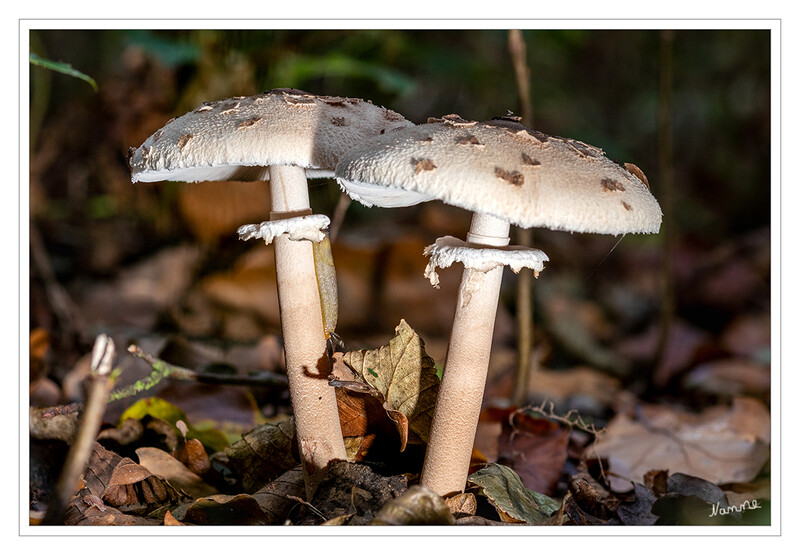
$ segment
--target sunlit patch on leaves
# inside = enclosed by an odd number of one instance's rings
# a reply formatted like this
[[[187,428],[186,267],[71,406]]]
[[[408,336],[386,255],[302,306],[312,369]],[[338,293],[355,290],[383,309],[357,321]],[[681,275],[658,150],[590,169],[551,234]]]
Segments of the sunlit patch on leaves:
[[[443,498],[423,486],[415,485],[410,488],[401,496],[386,503],[369,524],[374,525],[443,525],[454,524],[455,520],[447,504]]]
[[[468,477],[468,482],[480,487],[480,491],[497,510],[502,520],[509,522],[524,522],[530,524],[541,523],[545,521],[560,508],[560,504],[557,500],[525,488],[519,476],[510,468],[502,465],[492,463]]]

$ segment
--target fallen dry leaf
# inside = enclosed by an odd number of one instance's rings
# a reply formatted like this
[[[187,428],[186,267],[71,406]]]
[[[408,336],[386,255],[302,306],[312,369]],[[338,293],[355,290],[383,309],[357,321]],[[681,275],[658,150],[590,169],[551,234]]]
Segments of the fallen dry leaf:
[[[218,493],[216,489],[205,482],[197,475],[189,470],[186,466],[168,453],[160,449],[149,447],[143,447],[136,450],[140,464],[152,473],[165,479],[176,488],[182,490],[192,497],[204,497]]]
[[[513,470],[506,466],[492,463],[468,477],[468,482],[481,487],[481,492],[497,510],[503,522],[524,522],[531,524],[544,522],[551,515],[559,509],[559,502],[547,496],[525,488],[520,478]]]
[[[558,423],[542,418],[538,418],[521,411],[506,411],[505,417],[499,419],[502,424],[502,432],[498,440],[498,462],[510,466],[522,480],[526,488],[548,495],[554,494],[567,457],[567,448],[569,440],[569,431]]]
[[[295,467],[299,462],[292,454],[292,443],[294,436],[294,425],[292,419],[287,419],[275,424],[266,424],[258,427],[248,433],[243,435],[242,439],[227,447],[225,451],[233,467],[239,474],[242,480],[242,487],[247,492],[253,492],[261,488],[286,471]]]
[[[260,507],[257,501],[250,495],[246,494],[230,495],[217,494],[195,500],[187,509],[180,522],[198,525],[264,525],[269,524],[269,520]]]
[[[292,509],[299,504],[296,499],[305,496],[306,490],[302,471],[302,467],[298,466],[292,469],[288,470],[271,482],[252,494],[267,517],[269,524],[283,524]]]
[[[425,353],[424,342],[403,319],[396,328],[396,334],[387,345],[371,350],[352,351],[345,354],[343,360],[353,371],[361,381],[380,393],[384,399],[384,407],[395,422],[404,425],[404,419],[391,412],[395,411],[403,414],[408,423],[408,442],[427,442],[428,435],[439,384],[434,361]]]
[[[420,485],[415,485],[410,488],[400,497],[390,500],[384,505],[369,524],[374,525],[447,525],[455,523],[455,519],[451,513],[450,509],[444,499],[430,490]]]
[[[719,406],[708,409],[699,414],[692,414],[673,407],[652,405],[642,405],[639,417],[634,419],[623,413],[612,420],[595,447],[596,454],[608,459],[612,490],[627,491],[633,488],[632,482],[643,483],[645,474],[652,469],[666,469],[672,474],[679,472],[702,478],[717,484],[732,482],[748,482],[756,476],[769,457],[770,427],[770,414],[762,402],[750,398],[736,398],[731,407]]]
[[[743,358],[726,358],[712,361],[698,365],[683,377],[682,382],[683,387],[688,390],[698,390],[708,394],[728,396],[754,395],[767,400],[769,395],[771,384],[770,365]]]

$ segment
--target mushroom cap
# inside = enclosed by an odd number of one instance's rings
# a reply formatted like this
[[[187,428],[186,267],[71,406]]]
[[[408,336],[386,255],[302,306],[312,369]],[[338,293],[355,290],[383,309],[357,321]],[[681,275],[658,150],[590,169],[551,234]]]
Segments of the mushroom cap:
[[[265,180],[265,168],[272,165],[289,165],[307,168],[307,177],[331,176],[339,156],[365,140],[395,129],[413,125],[400,114],[360,99],[317,95],[293,89],[275,89],[253,96],[232,98],[203,104],[191,112],[172,120],[146,140],[140,147],[130,150],[129,161],[133,182],[142,181],[149,182],[165,180],[190,182],[225,180]]]
[[[334,172],[341,186],[364,204],[384,205],[383,196],[388,189],[391,204],[397,207],[402,191],[407,192],[406,205],[436,198],[448,204],[504,219],[520,227],[543,227],[558,230],[617,234],[634,232],[653,233],[659,230],[662,217],[661,209],[645,183],[625,168],[603,156],[603,151],[580,141],[547,135],[521,125],[516,118],[500,118],[481,123],[470,121],[451,115],[386,135],[342,156]]]

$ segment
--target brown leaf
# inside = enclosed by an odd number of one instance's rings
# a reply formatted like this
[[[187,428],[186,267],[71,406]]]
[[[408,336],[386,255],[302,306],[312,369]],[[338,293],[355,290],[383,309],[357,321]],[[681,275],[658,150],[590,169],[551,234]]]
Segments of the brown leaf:
[[[145,447],[135,450],[141,465],[151,472],[165,479],[176,488],[182,490],[192,497],[203,497],[216,494],[217,490],[205,482],[174,457],[162,450],[149,447]]]
[[[243,435],[242,439],[227,447],[225,451],[233,467],[242,478],[242,486],[246,492],[252,492],[259,489],[287,470],[294,468],[299,462],[292,453],[292,443],[294,436],[294,427],[293,420],[288,419],[275,424],[262,425]]]
[[[726,396],[754,395],[764,399],[768,398],[771,386],[771,374],[769,365],[748,359],[738,358],[726,358],[708,362],[697,366],[684,376],[681,383],[688,390],[698,390],[708,394]]]
[[[145,514],[163,505],[175,503],[182,499],[182,495],[164,479],[154,475],[142,466],[135,463],[131,459],[123,458],[113,470],[108,486],[101,497],[105,503],[128,513]]]
[[[696,415],[669,406],[646,405],[641,407],[639,418],[634,419],[623,413],[613,419],[595,447],[596,454],[608,459],[612,488],[616,491],[629,491],[633,482],[644,483],[644,474],[653,469],[664,469],[673,474],[678,472],[705,479],[713,483],[748,482],[756,476],[769,457],[770,417],[768,410],[760,401],[749,398],[736,398],[731,407],[721,406],[713,407]]]
[[[207,453],[202,443],[195,438],[180,442],[171,454],[176,459],[186,466],[190,471],[202,478],[211,468],[211,464]]]
[[[475,495],[471,493],[461,493],[445,499],[445,501],[451,513],[457,518],[461,518],[466,516],[475,515],[477,511],[477,501]]]
[[[83,502],[83,494],[90,495],[83,489],[67,509],[65,516],[64,524],[71,526],[154,526],[160,524],[157,520],[134,515],[126,514],[115,508],[105,505],[102,509],[95,504]]]
[[[177,502],[182,498],[181,494],[166,481],[153,475],[146,469],[128,458],[123,458],[95,442],[84,477],[84,487],[71,502],[67,511],[67,520],[76,524],[85,524],[84,519],[94,520],[98,515],[86,509],[105,515],[99,517],[105,524],[139,524],[138,521],[116,516],[118,511],[139,514],[145,514],[163,505]],[[102,500],[102,507],[97,503],[97,499]]]
[[[370,523],[372,525],[443,525],[454,524],[455,520],[447,504],[443,498],[423,486],[415,485],[410,488],[400,497],[390,500],[383,506]]]
[[[329,469],[328,476],[318,486],[310,503],[316,510],[313,514],[307,513],[295,523],[300,525],[315,524],[344,515],[355,515],[348,521],[349,525],[364,524],[390,500],[400,496],[407,488],[406,478],[402,476],[393,476],[385,477],[374,472],[366,465],[343,462],[334,462]]]
[[[269,520],[260,507],[257,501],[251,496],[246,494],[230,495],[219,494],[198,499],[188,507],[181,522],[200,525],[264,525],[269,524]]]
[[[662,387],[697,361],[699,353],[713,345],[712,338],[708,332],[679,319],[674,319],[670,328],[670,334],[665,349],[665,353],[657,368],[653,379],[657,386]],[[656,324],[642,334],[626,338],[619,343],[618,350],[625,356],[643,362],[650,362],[656,352],[659,339],[659,328]]]
[[[233,235],[240,225],[266,219],[270,211],[269,188],[262,182],[209,182],[182,184],[178,192],[178,207],[181,215],[186,221],[191,232],[203,243],[213,244],[224,236]]]
[[[165,512],[163,525],[168,526],[185,526],[182,522],[175,518],[169,510]]]
[[[388,411],[396,411],[403,414],[408,423],[408,441],[426,442],[438,391],[439,383],[433,359],[426,355],[423,341],[405,321],[401,320],[396,329],[396,334],[387,345],[371,350],[352,351],[345,354],[342,359],[354,372],[359,380],[377,390],[384,397],[384,408]],[[400,426],[397,430],[403,438],[407,434],[403,428],[405,421],[396,415],[391,419]]]
[[[290,512],[298,503],[294,498],[305,496],[305,486],[301,466],[289,470],[256,492],[252,494],[267,517],[269,524],[283,524]]]
[[[502,433],[498,441],[498,462],[512,467],[528,489],[550,495],[554,494],[567,457],[567,448],[569,440],[569,431],[556,422],[536,417],[520,411],[510,412],[511,420],[502,417]]]

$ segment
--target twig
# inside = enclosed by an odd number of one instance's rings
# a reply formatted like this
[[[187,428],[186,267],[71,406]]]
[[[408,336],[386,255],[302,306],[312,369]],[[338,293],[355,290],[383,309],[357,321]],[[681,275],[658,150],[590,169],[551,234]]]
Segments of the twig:
[[[336,205],[329,229],[329,239],[332,245],[334,243],[337,237],[345,216],[345,214],[352,201],[350,197],[346,193],[342,192]]]
[[[673,65],[673,50],[674,32],[670,30],[662,30],[660,36],[660,69],[658,107],[658,135],[659,169],[661,185],[661,204],[663,212],[663,237],[660,328],[653,368],[655,373],[664,361],[675,312],[675,298],[672,259],[674,248],[673,198],[674,194],[673,169],[672,100]],[[655,375],[650,375],[651,383]]]
[[[150,365],[153,370],[149,375],[129,385],[110,392],[109,401],[114,401],[132,396],[152,388],[166,378],[207,384],[264,387],[286,386],[288,381],[286,376],[270,372],[263,372],[255,376],[245,376],[196,372],[192,370],[170,364],[143,351],[136,345],[128,346],[128,352],[142,359]]]
[[[92,447],[100,427],[109,391],[114,383],[117,374],[112,372],[112,364],[116,353],[113,341],[104,334],[97,337],[92,354],[92,382],[83,413],[82,421],[69,451],[43,521],[43,524],[63,524],[64,515],[68,504],[77,490],[79,483],[88,463]]]
[[[82,321],[77,308],[64,288],[57,280],[41,235],[36,225],[30,224],[30,239],[31,259],[41,279],[45,289],[45,293],[56,317],[62,327],[65,336],[73,338],[82,336],[85,327]]]
[[[324,521],[322,522],[329,520],[325,515],[308,502],[299,497],[292,495],[287,495],[286,498],[293,500],[307,507],[314,513]]]
[[[531,292],[532,286],[532,271],[523,268],[517,276],[516,317],[518,334],[517,345],[517,363],[511,400],[513,405],[520,406],[527,402],[528,384],[531,369],[531,356],[533,337],[533,301]],[[508,30],[508,46],[514,71],[521,109],[522,124],[532,127],[533,111],[530,90],[530,70],[526,58],[526,45],[521,30]],[[528,228],[518,228],[516,240],[521,246],[529,246],[533,245],[533,231]],[[534,359],[533,364],[538,364]]]
[[[513,420],[518,413],[529,412],[537,414],[545,418],[553,420],[564,424],[571,429],[575,428],[589,434],[593,439],[589,449],[593,452],[596,459],[601,463],[601,458],[596,451],[596,446],[602,434],[606,432],[605,428],[597,429],[595,425],[587,423],[582,418],[577,410],[572,409],[562,416],[554,413],[554,403],[550,400],[549,407],[546,411],[544,406],[549,403],[545,400],[538,406],[530,405],[526,407],[515,410],[509,416],[509,423],[514,430]],[[602,464],[599,464],[600,472],[603,480],[608,481]]]

